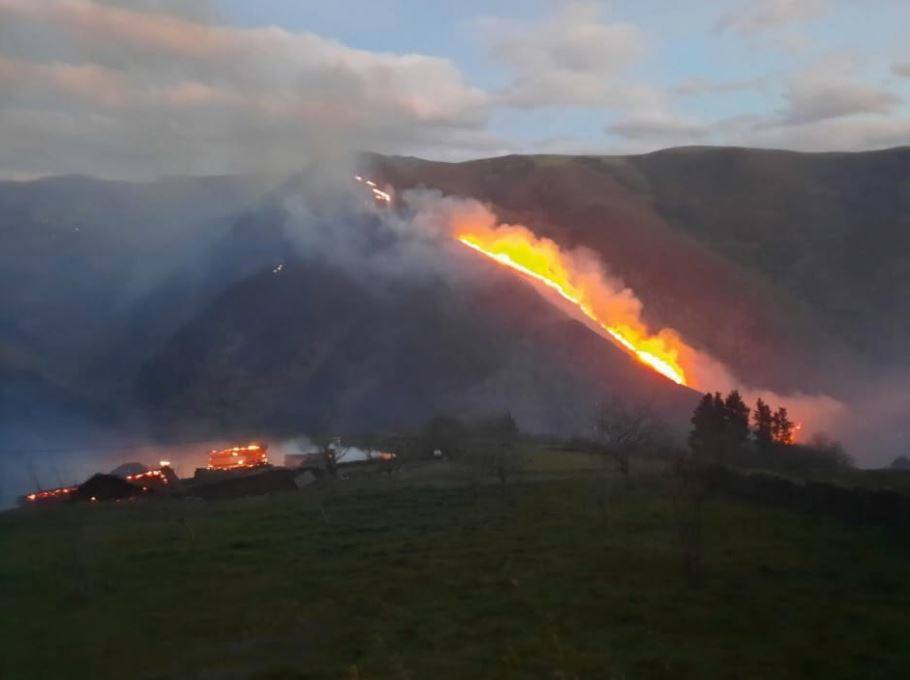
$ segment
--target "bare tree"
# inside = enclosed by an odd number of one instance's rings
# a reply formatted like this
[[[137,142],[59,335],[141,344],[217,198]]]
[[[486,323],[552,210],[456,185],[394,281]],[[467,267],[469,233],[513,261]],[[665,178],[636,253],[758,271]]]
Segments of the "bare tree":
[[[521,447],[521,436],[518,427],[510,413],[506,413],[500,418],[492,419],[485,424],[486,435],[485,450],[485,459],[488,472],[496,478],[500,485],[501,490],[505,491],[508,482],[527,465],[527,461]]]
[[[478,422],[474,427],[473,435],[463,446],[457,460],[465,481],[470,485],[476,498],[478,486],[483,477],[494,477],[504,493],[508,484],[527,464],[527,458],[521,444],[521,434],[516,423],[509,413]]]
[[[486,465],[488,472],[496,478],[503,491],[509,482],[527,466],[527,459],[524,453],[516,443],[511,443],[504,445],[498,441],[489,452],[486,458]]]
[[[595,428],[597,435],[597,451],[615,460],[624,479],[628,482],[630,475],[630,463],[631,457],[642,452],[657,443],[661,429],[659,421],[649,406],[615,400],[602,404],[596,415]]]

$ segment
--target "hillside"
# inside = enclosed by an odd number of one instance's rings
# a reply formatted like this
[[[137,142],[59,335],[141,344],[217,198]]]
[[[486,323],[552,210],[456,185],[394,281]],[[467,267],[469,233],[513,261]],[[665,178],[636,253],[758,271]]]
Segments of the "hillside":
[[[463,274],[458,281],[435,280],[422,286],[410,281],[372,281],[368,287],[361,278],[321,262],[297,258],[286,262],[281,272],[265,271],[236,283],[193,322],[187,325],[146,364],[138,380],[139,395],[159,430],[205,423],[211,431],[270,432],[367,432],[374,429],[412,428],[441,413],[472,418],[509,411],[527,431],[567,435],[590,429],[597,404],[613,393],[645,403],[677,425],[692,409],[696,395],[654,374],[579,323],[564,317],[518,279],[467,252],[451,253]]]
[[[120,678],[128,667],[131,677],[381,678],[556,677],[701,678],[900,678],[909,664],[906,547],[894,536],[820,517],[720,498],[704,506],[705,578],[701,587],[692,588],[684,578],[671,479],[639,473],[632,487],[610,487],[606,514],[595,503],[602,480],[591,474],[555,481],[544,476],[568,457],[539,452],[534,470],[505,493],[486,484],[477,493],[437,472],[416,484],[405,479],[352,482],[278,495],[203,503],[182,501],[73,506],[55,512],[0,514],[0,607],[14,615],[0,619],[0,649],[8,676]]]
[[[35,437],[21,437],[22,423],[61,423],[78,433],[98,426],[160,436],[290,433],[313,428],[350,429],[408,427],[438,412],[466,415],[509,408],[527,430],[564,433],[587,427],[593,403],[616,395],[652,403],[680,427],[684,428],[693,395],[666,383],[577,323],[553,310],[519,279],[464,252],[403,241],[378,217],[330,207],[312,210],[313,195],[326,194],[323,180],[304,173],[291,178],[175,178],[147,183],[108,182],[79,177],[0,183],[0,368],[18,387],[4,391],[0,420],[0,449],[34,448]],[[514,156],[451,164],[396,157],[365,156],[364,169],[399,192],[418,185],[488,202],[503,220],[524,223],[565,247],[586,246],[634,290],[652,327],[676,327],[690,343],[725,362],[748,384],[781,392],[827,393],[850,404],[880,402],[883,376],[889,376],[888,406],[879,420],[863,413],[862,450],[851,451],[860,461],[889,460],[910,444],[900,405],[910,402],[902,377],[910,374],[904,348],[910,340],[910,149],[854,154],[808,154],[740,149],[687,148],[629,157]],[[42,439],[40,448],[72,443],[63,432]]]
[[[734,368],[744,379],[779,390],[804,389],[847,391],[859,372],[908,368],[905,350],[910,332],[910,148],[854,154],[817,154],[725,148],[683,148],[630,157],[514,156],[453,164],[398,158],[370,157],[375,174],[399,189],[424,185],[490,202],[505,220],[525,223],[567,247],[585,246],[594,250],[644,300],[646,315],[657,325],[673,326]]]

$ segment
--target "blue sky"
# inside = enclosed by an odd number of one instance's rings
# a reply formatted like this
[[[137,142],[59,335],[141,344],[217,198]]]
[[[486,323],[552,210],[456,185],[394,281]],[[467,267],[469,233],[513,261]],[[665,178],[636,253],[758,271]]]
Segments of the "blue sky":
[[[647,53],[627,73],[668,93],[696,80],[705,80],[706,89],[697,95],[675,96],[674,107],[681,114],[709,122],[740,116],[769,116],[786,109],[789,80],[826,60],[855,59],[856,79],[869,86],[892,90],[902,99],[910,94],[910,80],[894,73],[891,66],[910,60],[910,4],[899,0],[835,1],[820,2],[743,0],[690,2],[660,0],[596,2],[600,21],[629,23],[642,29],[647,41]],[[296,31],[312,31],[366,50],[422,53],[452,60],[474,84],[493,91],[507,83],[509,74],[491,57],[477,24],[488,16],[544,25],[571,3],[547,2],[409,2],[390,0],[365,3],[353,10],[349,4],[320,0],[298,4],[272,0],[250,3],[239,0],[222,0],[219,6],[229,21],[248,26],[277,24]],[[610,108],[555,106],[533,111],[519,111],[503,106],[491,116],[492,132],[528,145],[548,138],[577,140],[579,147],[650,146],[647,142],[629,145],[604,134],[604,125],[618,114]],[[764,8],[780,12],[779,20],[765,27],[722,30],[719,25],[725,17],[746,18]],[[893,108],[896,115],[907,116],[905,105]],[[838,138],[830,139],[830,149],[838,149]]]
[[[506,153],[634,153],[685,144],[731,144],[815,151],[883,148],[910,143],[910,2],[899,0],[670,0],[446,2],[287,0],[0,0],[0,86],[7,95],[0,107],[0,176],[27,176],[84,169],[95,174],[126,176],[293,168],[300,158],[360,148],[453,160]]]

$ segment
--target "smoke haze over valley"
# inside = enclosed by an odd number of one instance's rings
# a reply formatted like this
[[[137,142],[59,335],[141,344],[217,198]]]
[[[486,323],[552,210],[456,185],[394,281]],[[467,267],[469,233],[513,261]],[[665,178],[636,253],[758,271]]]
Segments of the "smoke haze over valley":
[[[847,405],[824,425],[827,433],[844,439],[860,464],[881,464],[900,452],[907,440],[900,404],[905,403],[906,290],[902,224],[910,154],[905,150],[841,156],[692,148],[636,157],[510,157],[452,165],[376,155],[361,158],[360,169],[396,192],[395,206],[379,205],[345,168],[332,175],[313,167],[286,178],[228,177],[117,183],[73,177],[0,185],[5,249],[3,256],[3,445],[8,457],[24,450],[50,475],[47,451],[84,451],[113,442],[204,440],[256,435],[289,436],[322,430],[345,432],[413,427],[439,413],[472,417],[508,409],[529,431],[565,435],[585,433],[596,404],[614,394],[655,406],[681,433],[696,395],[657,375],[534,291],[533,286],[462,247],[451,235],[459,212],[496,218],[478,199],[506,221],[524,223],[568,249],[584,247],[603,270],[632,288],[650,328],[676,328],[691,345],[723,362],[743,384],[700,385],[704,390],[743,387],[785,395],[822,395]],[[793,180],[767,185],[768,172]],[[893,410],[873,407],[884,398]]]

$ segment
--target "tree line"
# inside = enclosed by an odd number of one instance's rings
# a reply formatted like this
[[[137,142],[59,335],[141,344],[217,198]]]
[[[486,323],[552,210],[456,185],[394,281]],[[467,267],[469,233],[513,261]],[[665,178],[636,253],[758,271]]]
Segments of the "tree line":
[[[695,409],[691,418],[692,428],[688,438],[689,449],[696,458],[707,464],[733,463],[753,467],[764,467],[800,472],[816,469],[849,466],[849,458],[839,444],[820,434],[814,435],[807,444],[797,444],[794,438],[800,426],[793,422],[786,408],[781,406],[775,410],[759,397],[753,409],[747,405],[738,391],[734,390],[725,396],[718,392],[704,394]]]
[[[767,452],[776,445],[789,446],[794,444],[794,437],[797,426],[790,418],[786,408],[782,406],[772,412],[771,406],[759,398],[753,410],[746,404],[737,390],[733,390],[724,398],[720,392],[704,394],[691,417],[693,428],[689,436],[689,445],[693,452],[702,454],[706,459],[719,459],[729,450],[747,446],[751,437],[760,451]]]

